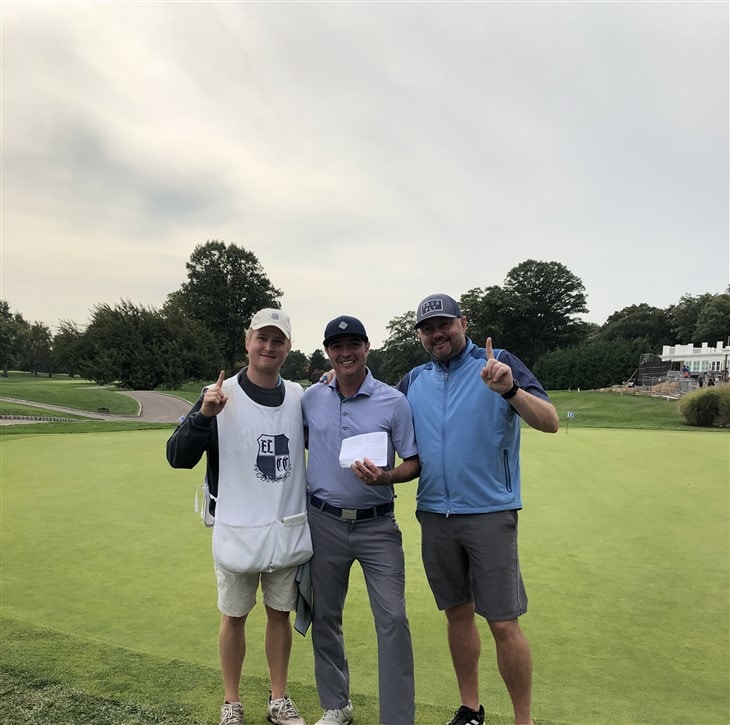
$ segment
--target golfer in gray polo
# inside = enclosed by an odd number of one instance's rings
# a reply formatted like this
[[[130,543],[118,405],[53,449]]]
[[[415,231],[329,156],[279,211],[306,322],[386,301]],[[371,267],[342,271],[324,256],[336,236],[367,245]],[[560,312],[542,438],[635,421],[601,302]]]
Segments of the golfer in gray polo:
[[[324,714],[316,725],[349,725],[354,717],[349,688],[349,670],[343,642],[342,617],[351,566],[357,560],[362,568],[377,632],[380,718],[383,725],[414,725],[415,698],[412,644],[405,604],[405,569],[402,537],[394,515],[394,484],[415,479],[420,469],[410,406],[405,396],[390,386],[374,379],[366,364],[370,344],[363,324],[354,317],[341,316],[327,324],[323,344],[335,374],[330,383],[311,385],[301,399],[309,452],[306,476],[309,494],[309,518],[314,554],[310,562],[314,604],[312,630],[316,683]],[[360,442],[374,438],[373,448],[361,448],[372,456],[358,454]],[[394,467],[396,453],[404,460],[398,467]],[[382,454],[379,465],[372,459]]]

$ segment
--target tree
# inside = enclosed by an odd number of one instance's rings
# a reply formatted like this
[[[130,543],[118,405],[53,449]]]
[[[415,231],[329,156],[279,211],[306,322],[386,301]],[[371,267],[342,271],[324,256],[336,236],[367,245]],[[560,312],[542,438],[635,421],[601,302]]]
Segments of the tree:
[[[381,380],[385,380],[385,373],[384,368],[385,360],[383,351],[380,349],[370,348],[367,359],[367,366],[374,378]]]
[[[626,340],[620,339],[609,342],[599,342],[551,351],[540,358],[534,366],[534,373],[546,389],[559,390],[580,388],[585,390],[601,388],[621,383],[629,379],[636,369],[643,349],[643,340]]]
[[[59,329],[53,339],[53,361],[54,369],[58,372],[66,373],[72,377],[79,372],[81,361],[81,345],[83,334],[75,322],[64,320],[59,323]]]
[[[317,349],[311,354],[309,361],[309,380],[313,383],[319,380],[323,374],[332,367],[321,349]]]
[[[285,379],[299,381],[308,379],[310,368],[309,361],[305,354],[298,350],[291,350],[282,365],[280,372],[281,376]]]
[[[697,296],[687,294],[682,296],[677,304],[670,307],[667,311],[669,318],[674,344],[685,344],[702,341],[695,336],[699,316],[702,308],[715,296],[709,293]]]
[[[460,308],[468,322],[467,334],[476,344],[483,346],[488,336],[492,338],[494,347],[507,348],[519,356],[520,341],[524,333],[520,332],[521,321],[527,314],[528,302],[512,291],[496,285],[481,289],[475,288],[462,295],[459,301]]]
[[[52,353],[52,335],[48,326],[39,322],[33,322],[24,332],[24,341],[22,353],[22,367],[37,376],[39,372],[46,372],[50,378],[53,374]]]
[[[730,291],[722,294],[712,296],[704,305],[699,312],[694,337],[695,343],[706,342],[712,345],[719,341],[727,345],[730,338]]]
[[[245,334],[248,325],[255,312],[264,307],[280,308],[277,298],[283,294],[271,284],[253,253],[235,245],[215,240],[196,247],[186,265],[188,280],[180,290],[169,295],[166,307],[179,309],[189,317],[204,324],[216,339],[222,363],[227,371],[233,371],[236,367],[236,361],[245,358]]]
[[[21,323],[25,324],[25,322],[19,313],[13,314],[10,309],[9,304],[4,300],[0,300],[0,362],[2,365],[2,377],[8,377],[8,371],[11,366],[15,365],[15,361],[18,350],[18,340]]]
[[[643,303],[629,306],[612,314],[592,337],[592,341],[598,342],[620,340],[645,340],[645,352],[661,353],[662,346],[672,344],[672,332],[670,318],[668,311]]]
[[[402,376],[412,368],[429,360],[429,356],[424,350],[417,332],[414,328],[416,314],[412,311],[408,311],[399,317],[394,318],[388,323],[387,328],[389,332],[382,349],[382,364],[380,368],[381,379],[390,384],[396,384]]]
[[[588,312],[583,282],[562,264],[554,261],[546,262],[529,259],[510,270],[505,280],[504,287],[520,299],[519,309],[520,317],[511,333],[518,336],[511,349],[529,366],[533,365],[540,356],[551,350],[575,344],[581,339],[582,327],[577,315]]]
[[[79,343],[79,353],[81,357],[81,371],[85,376],[101,385],[118,383],[122,388],[150,390],[160,387],[175,389],[188,381],[205,379],[212,380],[219,370],[218,354],[213,336],[201,323],[191,320],[174,310],[164,314],[152,308],[140,307],[126,300],[113,307],[104,303],[93,307],[92,320]]]
[[[28,323],[20,313],[12,313],[8,303],[4,300],[0,300],[0,353],[3,377],[7,377],[9,368],[12,365],[37,375],[40,371],[52,374],[52,336],[48,326],[40,322]]]
[[[202,323],[175,312],[162,312],[164,332],[160,341],[159,356],[162,362],[163,373],[159,383],[159,387],[172,390],[179,389],[183,383],[194,381],[214,381],[220,370],[220,359],[213,334]]]
[[[561,324],[573,319],[576,314],[587,312],[585,290],[582,281],[559,262],[547,262],[528,259],[510,270],[505,280],[504,287],[531,301],[533,307],[547,320],[556,320]],[[559,323],[552,326],[559,327]]]
[[[506,348],[519,357],[530,367],[547,351],[576,344],[585,338],[589,328],[576,316],[587,311],[584,287],[581,280],[560,263],[538,261],[529,259],[516,266],[508,273],[503,287],[495,286],[471,289],[460,298],[460,306],[468,321],[468,335],[477,345],[484,345],[487,336],[491,337],[495,347]]]

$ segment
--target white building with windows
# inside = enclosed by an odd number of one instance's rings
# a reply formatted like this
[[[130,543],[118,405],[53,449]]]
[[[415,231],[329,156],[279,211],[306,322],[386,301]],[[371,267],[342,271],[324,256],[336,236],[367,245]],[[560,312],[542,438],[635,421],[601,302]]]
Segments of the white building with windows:
[[[691,344],[668,346],[663,346],[662,352],[659,357],[663,361],[671,361],[673,370],[682,370],[685,365],[689,370],[690,376],[697,377],[707,374],[713,374],[716,378],[726,380],[728,376],[730,353],[730,344],[724,346],[722,341],[718,341],[715,347],[711,347],[704,341],[699,348]]]

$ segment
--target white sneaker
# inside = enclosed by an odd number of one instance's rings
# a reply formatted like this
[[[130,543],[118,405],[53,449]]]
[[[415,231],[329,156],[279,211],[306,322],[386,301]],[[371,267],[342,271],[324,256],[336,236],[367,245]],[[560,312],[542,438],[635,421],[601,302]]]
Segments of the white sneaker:
[[[242,706],[240,702],[234,703],[225,703],[221,708],[221,714],[220,725],[244,725],[244,714]]]
[[[354,721],[354,716],[352,702],[348,700],[348,704],[343,709],[331,709],[325,710],[322,717],[315,725],[349,725]]]
[[[275,725],[306,725],[304,720],[300,715],[296,707],[287,693],[284,697],[273,700],[269,700],[267,719]]]

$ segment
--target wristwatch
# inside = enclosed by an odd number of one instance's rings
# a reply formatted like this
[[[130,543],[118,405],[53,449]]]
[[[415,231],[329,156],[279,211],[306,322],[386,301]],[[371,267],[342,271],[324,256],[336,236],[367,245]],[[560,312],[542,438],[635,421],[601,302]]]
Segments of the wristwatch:
[[[513,380],[513,384],[510,390],[502,394],[503,399],[508,400],[515,396],[515,395],[520,388],[520,386],[516,380]]]

